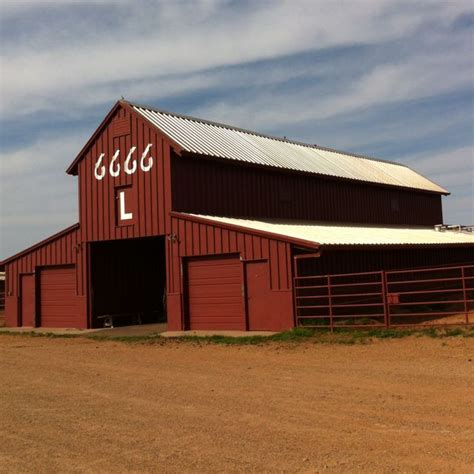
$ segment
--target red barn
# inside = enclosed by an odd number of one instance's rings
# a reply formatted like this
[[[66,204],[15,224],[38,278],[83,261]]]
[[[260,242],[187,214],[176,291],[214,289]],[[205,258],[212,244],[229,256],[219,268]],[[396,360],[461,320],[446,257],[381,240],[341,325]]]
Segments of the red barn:
[[[474,260],[474,235],[460,228],[456,231],[433,227],[442,223],[441,197],[449,192],[404,165],[346,153],[158,110],[119,100],[66,171],[79,177],[79,222],[3,262],[6,269],[6,325],[87,328],[102,326],[104,315],[122,315],[147,321],[167,320],[169,330],[196,329],[284,330],[295,326],[298,318],[295,289],[295,271],[317,276],[436,266],[465,266]]]

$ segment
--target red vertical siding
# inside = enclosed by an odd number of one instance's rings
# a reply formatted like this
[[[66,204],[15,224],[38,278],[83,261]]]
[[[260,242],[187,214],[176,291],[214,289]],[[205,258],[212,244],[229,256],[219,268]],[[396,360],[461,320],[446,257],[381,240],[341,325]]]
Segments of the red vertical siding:
[[[86,251],[84,245],[79,244],[79,229],[77,225],[67,229],[60,233],[53,236],[21,254],[6,264],[5,269],[7,276],[6,298],[5,319],[7,326],[16,326],[18,322],[18,308],[20,292],[19,283],[21,274],[35,272],[39,266],[76,265],[76,293],[80,319],[80,327],[87,327],[86,298],[86,287],[84,283],[86,279],[85,265]]]
[[[239,254],[243,261],[266,259],[269,270],[271,297],[268,303],[268,311],[279,315],[272,320],[279,322],[279,327],[269,328],[274,330],[293,327],[291,247],[290,243],[256,235],[243,231],[229,229],[217,224],[204,223],[192,218],[171,216],[171,237],[167,241],[167,281],[168,303],[168,325],[171,330],[182,328],[183,299],[182,290],[182,257],[190,257],[212,255]]]
[[[238,257],[226,255],[192,259],[187,262],[186,269],[186,293],[188,300],[187,308],[189,312],[189,317],[187,327],[192,330],[220,329],[231,330],[246,330],[245,306],[242,295],[243,276],[242,271],[242,264]]]
[[[168,213],[171,209],[170,187],[169,142],[160,134],[139,117],[120,107],[85,152],[83,159],[78,164],[79,186],[80,197],[79,204],[81,231],[80,237],[83,242],[164,235],[169,225]],[[134,200],[136,214],[131,225],[117,225],[115,190],[117,186],[131,186]],[[153,157],[153,166],[148,172],[142,171],[139,165],[141,156],[149,143],[153,144],[148,155]],[[137,161],[137,170],[131,175],[124,172],[124,163],[132,145],[137,148],[132,158]],[[103,180],[95,179],[94,170],[97,159],[101,153],[105,153],[102,164],[107,168]],[[110,163],[116,150],[120,150],[119,160],[120,172],[116,178],[109,174]],[[128,131],[123,125],[124,121],[131,122]],[[117,128],[122,135],[116,137]],[[121,124],[116,128],[115,123]]]
[[[20,287],[19,312],[18,324],[22,326],[35,326],[36,298],[36,279],[34,274],[21,274],[19,280]]]
[[[366,248],[358,246],[353,248],[347,247],[322,249],[321,257],[313,259],[304,259],[299,262],[299,275],[316,275],[339,274],[411,268],[430,267],[449,265],[465,265],[474,262],[474,255],[472,247],[450,247],[434,246],[426,248]]]
[[[77,299],[76,270],[75,266],[60,266],[62,267],[42,268],[39,273],[40,311],[39,311],[41,327],[57,327],[62,328],[67,327],[72,328],[77,327],[78,315]]]
[[[172,186],[173,210],[188,213],[239,217],[300,219],[339,222],[404,225],[434,225],[442,222],[441,196],[437,194],[394,187],[390,188],[366,183],[359,183],[289,172],[282,172],[227,162],[206,159],[199,157],[183,157],[173,156],[171,161],[172,169]]]

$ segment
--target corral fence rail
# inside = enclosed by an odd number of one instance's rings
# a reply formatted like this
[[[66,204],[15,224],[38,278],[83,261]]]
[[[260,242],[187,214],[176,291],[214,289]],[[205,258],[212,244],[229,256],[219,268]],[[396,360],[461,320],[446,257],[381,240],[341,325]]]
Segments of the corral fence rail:
[[[456,266],[327,275],[294,276],[294,295],[297,326],[303,327],[336,328],[379,328],[471,325],[474,321],[474,265]]]

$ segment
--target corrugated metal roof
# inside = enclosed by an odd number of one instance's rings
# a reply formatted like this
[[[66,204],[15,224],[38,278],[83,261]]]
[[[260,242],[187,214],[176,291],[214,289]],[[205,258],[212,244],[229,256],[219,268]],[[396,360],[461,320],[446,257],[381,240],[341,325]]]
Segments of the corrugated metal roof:
[[[195,217],[206,219],[219,223],[228,224],[254,230],[276,234],[286,237],[307,241],[322,245],[435,245],[468,244],[474,245],[474,233],[459,231],[437,231],[433,228],[359,226],[339,225],[319,223],[273,220],[253,220],[190,214]]]
[[[404,165],[366,157],[359,156],[280,138],[266,136],[253,132],[221,124],[175,114],[130,103],[133,109],[157,127],[179,145],[187,152],[250,163],[341,178],[424,190],[447,194],[448,191]]]

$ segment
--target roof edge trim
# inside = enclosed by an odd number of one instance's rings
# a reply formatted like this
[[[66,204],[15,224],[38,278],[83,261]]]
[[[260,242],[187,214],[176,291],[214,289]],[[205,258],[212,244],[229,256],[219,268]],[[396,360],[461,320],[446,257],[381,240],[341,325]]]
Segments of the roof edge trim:
[[[281,234],[274,233],[243,226],[236,224],[220,222],[212,219],[212,216],[204,217],[194,215],[175,211],[171,211],[170,214],[173,217],[179,218],[200,223],[208,224],[236,231],[242,231],[263,237],[281,241],[300,246],[301,247],[318,250],[320,247],[319,243],[302,239],[295,238]]]
[[[354,248],[372,250],[376,248],[404,249],[409,248],[417,249],[422,248],[431,248],[435,247],[438,248],[442,247],[443,248],[464,247],[466,248],[473,247],[473,243],[466,242],[462,243],[458,242],[445,242],[441,243],[385,243],[363,244],[358,243],[352,244],[321,244],[321,249],[334,250],[353,250]]]

